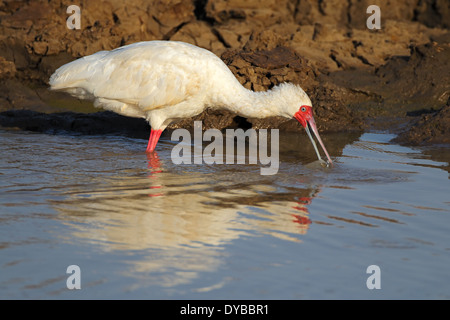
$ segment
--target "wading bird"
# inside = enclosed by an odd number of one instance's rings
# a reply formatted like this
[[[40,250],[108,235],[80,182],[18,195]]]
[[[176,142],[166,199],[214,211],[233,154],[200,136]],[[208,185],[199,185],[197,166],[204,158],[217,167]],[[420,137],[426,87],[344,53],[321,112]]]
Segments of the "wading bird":
[[[150,123],[151,131],[146,152],[153,152],[162,132],[170,123],[197,115],[207,108],[217,109],[224,108],[244,117],[259,118],[278,116],[297,119],[306,130],[320,161],[324,163],[309,129],[311,128],[326,155],[329,164],[333,164],[319,135],[315,122],[309,97],[298,85],[283,83],[265,92],[254,92],[243,87],[222,60],[209,51],[190,44],[174,41],[147,41],[124,46],[110,51],[101,51],[61,66],[51,77],[49,82],[51,89],[65,91],[78,98],[94,100],[94,105],[126,116],[144,118]]]

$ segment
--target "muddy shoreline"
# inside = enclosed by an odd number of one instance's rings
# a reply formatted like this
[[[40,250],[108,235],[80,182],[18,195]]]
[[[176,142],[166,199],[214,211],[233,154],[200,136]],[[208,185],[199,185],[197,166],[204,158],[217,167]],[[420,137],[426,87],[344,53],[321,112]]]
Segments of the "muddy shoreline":
[[[245,87],[257,91],[266,90],[285,81],[301,84],[312,100],[319,130],[323,132],[360,131],[375,128],[400,133],[395,142],[414,145],[449,144],[450,131],[450,13],[448,2],[436,0],[420,1],[397,1],[381,7],[381,30],[369,30],[366,25],[368,4],[363,1],[270,1],[248,2],[216,0],[168,1],[163,4],[157,1],[112,1],[81,1],[82,15],[81,30],[69,30],[66,25],[68,3],[40,1],[3,1],[0,5],[0,126],[39,131],[63,130],[89,134],[107,133],[116,130],[135,131],[139,136],[148,131],[145,121],[129,119],[94,109],[90,103],[77,101],[67,95],[48,91],[48,77],[60,66],[81,56],[135,42],[160,39],[185,41],[211,50],[221,58]],[[220,129],[231,127],[276,128],[288,131],[303,130],[295,121],[277,118],[263,119],[243,119],[227,111],[212,112],[208,110],[194,119],[202,120],[206,129],[213,127]],[[172,128],[192,126],[193,118],[173,125]]]

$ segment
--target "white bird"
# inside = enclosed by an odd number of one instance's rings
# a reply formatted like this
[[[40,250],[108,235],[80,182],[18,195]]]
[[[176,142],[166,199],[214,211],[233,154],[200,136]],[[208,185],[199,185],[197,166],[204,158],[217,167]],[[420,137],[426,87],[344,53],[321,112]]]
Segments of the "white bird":
[[[305,129],[321,162],[323,161],[308,127],[314,132],[330,164],[332,162],[318,132],[313,115],[310,99],[300,86],[288,83],[283,83],[265,92],[254,92],[243,87],[220,58],[208,50],[186,43],[175,41],[148,41],[131,44],[109,51],[102,51],[76,60],[62,66],[51,76],[49,82],[51,89],[65,91],[78,98],[94,100],[94,105],[126,116],[145,118],[152,128],[146,152],[153,152],[163,130],[171,123],[181,119],[196,116],[207,108],[217,109],[224,108],[244,117],[259,118],[278,116],[297,119]]]

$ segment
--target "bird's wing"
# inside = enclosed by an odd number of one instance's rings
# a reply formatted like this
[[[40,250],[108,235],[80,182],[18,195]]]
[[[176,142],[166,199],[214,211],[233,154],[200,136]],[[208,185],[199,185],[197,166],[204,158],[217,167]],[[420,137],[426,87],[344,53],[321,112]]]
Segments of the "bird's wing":
[[[148,111],[169,105],[174,105],[198,93],[201,81],[202,81],[199,70],[202,70],[202,60],[191,47],[179,46],[156,42],[139,43],[123,47],[110,51],[102,51],[74,61],[58,69],[51,77],[50,84],[53,90],[64,90],[83,98],[89,97],[120,101],[124,103],[137,106],[144,111]]]

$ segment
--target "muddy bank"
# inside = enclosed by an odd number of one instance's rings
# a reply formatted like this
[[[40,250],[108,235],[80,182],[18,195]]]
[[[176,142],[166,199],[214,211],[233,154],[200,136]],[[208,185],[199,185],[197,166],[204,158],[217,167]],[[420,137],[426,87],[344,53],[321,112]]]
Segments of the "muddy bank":
[[[415,119],[409,129],[399,134],[393,141],[404,144],[418,145],[437,144],[450,144],[450,99],[446,106],[437,111],[426,111],[422,116],[416,116],[412,115]]]
[[[410,46],[410,56],[396,56],[388,59],[387,63],[373,70],[367,71],[359,69],[339,71],[327,75],[326,79],[340,87],[348,88],[353,98],[348,100],[348,105],[356,114],[365,119],[365,123],[370,127],[381,129],[389,129],[401,135],[394,141],[399,143],[412,145],[441,144],[448,143],[450,123],[448,112],[450,97],[450,32],[433,38],[431,42],[417,46]]]
[[[423,136],[423,143],[433,143],[436,139],[427,139],[427,128],[416,124],[422,119],[419,110],[438,110],[446,105],[450,94],[449,33],[450,10],[447,1],[439,0],[414,1],[406,0],[379,4],[381,11],[381,30],[369,30],[366,25],[368,1],[306,1],[274,0],[252,1],[196,0],[191,1],[171,0],[166,2],[137,0],[129,1],[108,0],[104,1],[80,1],[81,15],[81,29],[67,29],[67,6],[74,4],[69,1],[3,1],[0,5],[0,111],[15,110],[30,110],[47,113],[67,111],[76,112],[70,117],[84,119],[84,113],[96,111],[89,102],[80,102],[62,94],[47,91],[49,76],[61,65],[82,56],[140,41],[163,39],[189,42],[210,50],[221,57],[244,86],[255,91],[266,90],[281,82],[288,81],[300,84],[311,97],[320,131],[359,131],[371,126],[403,128],[405,144],[411,136],[411,144]],[[195,119],[204,121],[205,129],[210,127],[277,128],[291,131],[302,130],[295,121],[277,118],[265,119],[243,119],[226,111],[206,111]],[[193,119],[188,119],[171,127],[190,127]],[[35,119],[17,114],[18,122],[29,121],[31,125]],[[417,132],[423,127],[423,134],[409,135],[405,132]],[[106,113],[98,113],[99,117],[111,117]],[[425,122],[436,121],[435,117],[429,117]],[[99,124],[112,125],[99,119]],[[9,121],[13,121],[14,114],[9,114]]]

